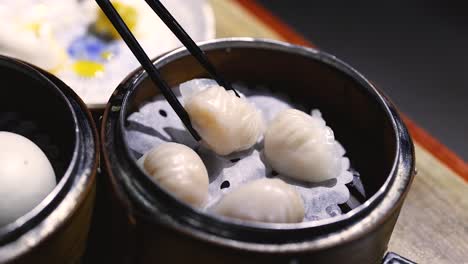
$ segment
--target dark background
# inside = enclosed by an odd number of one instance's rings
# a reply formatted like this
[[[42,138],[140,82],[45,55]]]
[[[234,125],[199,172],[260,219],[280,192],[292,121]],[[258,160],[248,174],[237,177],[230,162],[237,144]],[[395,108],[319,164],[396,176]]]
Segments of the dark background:
[[[279,1],[271,0],[259,0],[260,3],[321,49],[333,54],[350,64],[385,91],[400,109],[404,113],[466,161],[468,160],[468,10],[461,1],[348,1],[330,0],[326,1],[296,0]]]

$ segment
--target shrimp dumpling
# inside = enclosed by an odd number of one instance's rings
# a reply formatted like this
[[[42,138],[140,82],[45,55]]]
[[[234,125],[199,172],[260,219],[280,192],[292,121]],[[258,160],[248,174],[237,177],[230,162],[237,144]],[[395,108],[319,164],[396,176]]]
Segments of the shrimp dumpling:
[[[153,180],[163,188],[181,200],[195,207],[202,207],[208,196],[208,174],[205,165],[196,152],[184,145],[176,143],[164,143],[151,150],[143,156],[143,167]]]
[[[213,208],[213,212],[229,217],[246,220],[275,223],[294,223],[303,221],[305,212],[303,200],[298,192],[291,186],[279,179],[269,179],[265,178],[250,182],[233,190],[225,195]]]
[[[185,108],[189,115],[193,126],[200,135],[207,146],[219,155],[227,155],[234,152],[248,149],[255,144],[264,131],[264,125],[261,113],[251,104],[244,98],[238,98],[233,91],[227,91],[221,86],[214,85],[206,89],[190,94],[184,98]]]
[[[270,123],[265,134],[264,143],[264,151],[266,159],[273,169],[283,175],[299,180],[310,182],[319,182],[338,177],[341,170],[341,163],[342,155],[339,144],[334,139],[333,131],[326,124],[317,110],[312,116],[295,109],[288,109],[279,113]]]

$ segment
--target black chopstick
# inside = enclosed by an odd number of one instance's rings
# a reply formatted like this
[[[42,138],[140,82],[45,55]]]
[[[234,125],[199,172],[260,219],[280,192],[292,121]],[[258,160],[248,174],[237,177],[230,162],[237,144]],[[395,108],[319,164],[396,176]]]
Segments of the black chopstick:
[[[190,120],[189,116],[169,86],[161,76],[159,72],[155,67],[150,59],[136,39],[109,0],[95,0],[98,4],[120,35],[142,66],[146,71],[154,83],[157,84],[166,99],[177,114],[190,133],[196,141],[200,141],[202,139],[192,126]]]
[[[218,83],[220,85],[224,87],[225,89],[234,91],[236,96],[240,97],[236,90],[232,87],[230,83],[225,80],[217,71],[213,64],[209,60],[206,55],[191,38],[176,20],[159,0],[145,0],[146,2],[160,18],[166,25],[182,43],[187,49],[205,69]]]

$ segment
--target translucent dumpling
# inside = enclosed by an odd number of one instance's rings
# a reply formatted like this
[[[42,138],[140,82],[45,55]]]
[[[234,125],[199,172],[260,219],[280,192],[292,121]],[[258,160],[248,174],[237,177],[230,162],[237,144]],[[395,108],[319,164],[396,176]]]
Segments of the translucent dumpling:
[[[227,91],[221,86],[215,85],[200,91],[190,92],[181,90],[185,104],[184,106],[190,117],[193,126],[200,135],[207,146],[219,155],[227,155],[234,152],[248,149],[256,143],[264,131],[264,124],[261,113],[251,104],[244,98],[240,98],[235,95],[233,91]],[[183,88],[187,89],[187,85]]]
[[[321,116],[320,112],[316,111],[311,116],[301,111],[293,109],[288,109],[279,113],[270,123],[265,134],[264,142],[266,159],[273,169],[282,174],[299,180],[311,182],[318,182],[338,177],[341,171],[341,159],[343,154],[339,145],[335,140],[333,132],[325,123]]]
[[[300,222],[303,220],[305,212],[303,201],[296,189],[279,179],[268,179],[264,178],[250,182],[235,189],[224,196],[212,209],[215,213],[229,217],[246,220],[275,223],[291,223]]]
[[[208,174],[205,166],[198,154],[188,147],[184,145],[176,143],[164,143],[151,150],[143,156],[143,166],[146,171],[156,183],[179,199],[191,205],[198,207],[202,206],[206,200],[208,195]]]

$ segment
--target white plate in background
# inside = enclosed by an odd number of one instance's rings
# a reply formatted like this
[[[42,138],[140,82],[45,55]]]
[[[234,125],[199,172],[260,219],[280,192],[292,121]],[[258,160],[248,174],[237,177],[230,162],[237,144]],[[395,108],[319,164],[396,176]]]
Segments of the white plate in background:
[[[106,41],[93,35],[89,30],[97,16],[98,7],[94,0],[75,1],[51,0],[3,0],[0,4],[0,16],[10,22],[29,24],[39,22],[45,22],[51,29],[53,40],[67,57],[58,69],[54,69],[53,73],[73,89],[90,108],[101,108],[105,106],[110,96],[117,86],[128,74],[139,66],[138,62],[122,40]],[[156,57],[182,45],[145,2],[144,0],[119,0],[135,7],[138,11],[138,22],[134,32],[140,43],[151,58]],[[196,42],[215,38],[215,27],[214,14],[207,0],[161,0],[166,7]],[[23,38],[13,36],[17,34],[12,30],[9,36],[0,36],[0,53],[19,58],[34,63],[40,67],[48,64],[39,62],[46,60],[41,57],[29,58],[27,53],[10,53],[2,51],[2,41],[13,43],[13,37],[16,42],[13,46],[28,45],[28,43],[22,43]],[[75,66],[78,61],[88,61],[103,71],[93,77],[86,77],[77,73]],[[49,49],[48,43],[35,43],[38,51],[43,50],[45,45]],[[108,58],[103,54],[113,54],[112,59]]]

